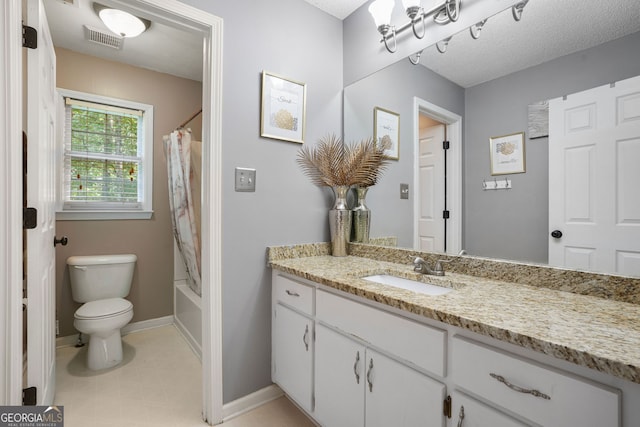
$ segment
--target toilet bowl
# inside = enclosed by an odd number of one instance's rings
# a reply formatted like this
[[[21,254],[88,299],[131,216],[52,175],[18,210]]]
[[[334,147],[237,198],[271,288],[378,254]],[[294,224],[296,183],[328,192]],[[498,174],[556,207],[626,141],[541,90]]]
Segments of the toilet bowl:
[[[79,308],[74,315],[74,326],[79,332],[90,336],[87,358],[87,365],[89,369],[94,370],[106,369],[118,365],[123,359],[122,343],[120,330],[133,319],[133,305],[128,301],[122,298],[113,298],[88,302]]]
[[[73,256],[68,258],[67,263],[69,270],[72,295],[75,301],[85,303],[74,313],[74,327],[81,333],[89,336],[87,359],[87,367],[92,370],[98,370],[110,368],[119,364],[123,359],[121,328],[128,324],[133,318],[133,303],[123,298],[129,294],[137,255],[127,254],[125,255]]]

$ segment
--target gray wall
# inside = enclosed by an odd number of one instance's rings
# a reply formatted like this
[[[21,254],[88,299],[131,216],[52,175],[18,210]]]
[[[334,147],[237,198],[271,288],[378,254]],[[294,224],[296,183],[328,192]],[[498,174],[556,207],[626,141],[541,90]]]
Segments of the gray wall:
[[[527,106],[532,103],[573,93],[640,74],[640,32],[631,35],[600,46],[573,54],[470,88],[465,91],[465,141],[463,155],[465,176],[464,189],[464,246],[470,254],[476,254],[484,256],[546,263],[548,258],[548,156],[548,138],[529,140],[527,133]],[[506,176],[513,182],[513,189],[508,191],[481,191],[482,178],[490,180],[489,137],[525,131],[526,159],[526,173]]]
[[[307,107],[305,142],[313,143],[326,134],[342,134],[342,25],[341,21],[300,0],[232,1],[181,0],[186,3],[224,19],[224,65],[222,150],[223,166],[223,216],[222,220],[223,282],[223,348],[224,402],[235,400],[270,384],[271,327],[270,322],[270,269],[266,267],[266,246],[328,240],[328,225],[327,212],[332,201],[326,192],[312,185],[295,162],[299,144],[260,137],[260,105],[261,71],[266,70],[307,84]],[[236,166],[257,168],[256,193],[234,193],[233,173]]]
[[[414,96],[462,116],[464,112],[464,89],[452,83],[422,66],[414,66],[406,59],[384,69],[345,88],[344,93],[344,137],[346,142],[358,141],[362,139],[373,137],[374,121],[374,107],[380,107],[398,113],[400,117],[400,129],[399,160],[393,160],[378,183],[369,190],[367,196],[367,205],[372,212],[371,237],[393,236],[398,237],[398,246],[413,247],[413,199],[400,199],[400,183],[410,183],[410,195],[413,191],[414,147],[413,135],[414,117]]]

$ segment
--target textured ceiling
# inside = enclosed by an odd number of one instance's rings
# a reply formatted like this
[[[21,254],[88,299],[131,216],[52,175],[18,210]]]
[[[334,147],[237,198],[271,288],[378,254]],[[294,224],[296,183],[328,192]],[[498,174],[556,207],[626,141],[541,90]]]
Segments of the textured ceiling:
[[[303,0],[308,3],[319,8],[343,21],[347,16],[369,0]]]
[[[640,0],[634,0],[550,0],[530,0],[524,10],[521,21],[514,20],[510,9],[490,18],[485,25],[478,40],[472,40],[468,30],[453,36],[445,54],[440,54],[433,46],[423,52],[420,63],[461,86],[468,87],[546,62],[552,59],[595,46],[640,31]]]
[[[490,18],[483,29],[479,40],[473,40],[467,30],[453,37],[445,54],[439,54],[433,46],[424,50],[420,63],[461,86],[468,87],[520,70],[636,32],[640,31],[640,0],[529,0],[520,22],[514,22],[510,9]],[[201,80],[202,68],[201,39],[196,35],[154,22],[149,30],[139,37],[125,40],[123,50],[115,50],[84,41],[83,24],[107,30],[91,8],[91,0],[74,0],[75,5],[66,4],[63,0],[46,0],[45,5],[55,45],[83,53],[196,80]],[[363,0],[303,0],[342,20],[367,1]],[[402,7],[402,1],[396,0],[396,8]],[[464,1],[460,12],[464,14]],[[491,1],[487,0],[465,0],[470,1]]]

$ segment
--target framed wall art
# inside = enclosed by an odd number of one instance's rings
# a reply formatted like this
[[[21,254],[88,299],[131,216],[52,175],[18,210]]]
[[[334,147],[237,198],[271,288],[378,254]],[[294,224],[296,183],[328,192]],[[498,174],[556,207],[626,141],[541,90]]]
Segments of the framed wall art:
[[[398,160],[399,158],[399,134],[400,118],[399,114],[393,112],[379,107],[374,107],[374,138],[377,144],[387,144],[388,148],[384,151],[386,156],[391,159]]]
[[[306,84],[298,82],[264,71],[262,75],[261,114],[261,137],[273,138],[298,143],[304,143],[306,106]]]
[[[525,149],[524,132],[490,138],[490,147],[491,175],[500,175],[521,173],[525,173]]]

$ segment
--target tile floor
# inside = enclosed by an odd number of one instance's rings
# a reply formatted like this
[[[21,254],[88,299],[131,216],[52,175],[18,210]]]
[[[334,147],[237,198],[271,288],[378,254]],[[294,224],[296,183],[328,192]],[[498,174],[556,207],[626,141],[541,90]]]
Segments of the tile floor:
[[[81,348],[65,347],[57,349],[57,371],[55,404],[64,406],[65,427],[161,427],[206,427],[201,418],[201,363],[176,329],[172,325],[129,334],[123,337],[124,362],[116,368],[98,372],[87,370],[85,361],[87,346]],[[227,422],[223,426],[238,427],[297,427],[314,425],[292,404],[284,396]]]

